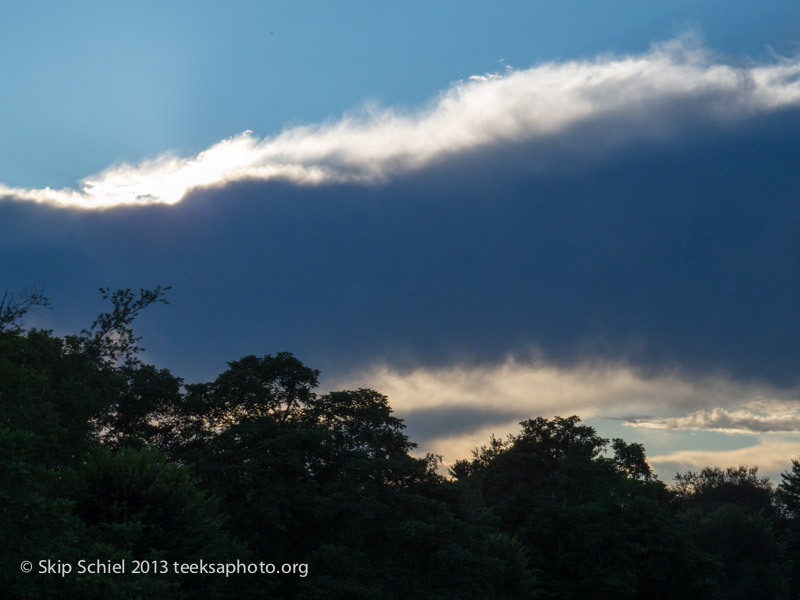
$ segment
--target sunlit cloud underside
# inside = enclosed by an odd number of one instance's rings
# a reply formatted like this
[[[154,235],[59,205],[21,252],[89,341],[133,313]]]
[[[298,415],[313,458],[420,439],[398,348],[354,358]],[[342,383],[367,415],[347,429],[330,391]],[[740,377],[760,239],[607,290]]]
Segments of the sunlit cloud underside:
[[[539,360],[526,361],[510,358],[498,365],[456,366],[402,370],[385,365],[374,366],[329,383],[336,388],[371,387],[385,393],[398,416],[419,423],[430,416],[474,414],[471,419],[460,419],[459,426],[443,434],[436,433],[425,439],[417,439],[420,451],[442,455],[446,465],[460,458],[469,458],[473,449],[488,442],[492,434],[502,437],[519,431],[519,421],[529,418],[577,415],[584,420],[596,423],[612,420],[630,428],[630,439],[655,439],[671,432],[710,432],[743,437],[746,447],[733,450],[713,447],[649,456],[650,462],[667,479],[677,470],[699,469],[705,466],[749,464],[760,466],[765,473],[775,475],[790,466],[790,460],[800,454],[800,390],[774,387],[762,382],[741,382],[722,375],[699,376],[675,371],[649,375],[623,363],[586,364],[567,367],[558,367]]]
[[[723,63],[688,35],[637,56],[601,56],[592,60],[544,63],[530,68],[477,76],[453,84],[425,108],[413,113],[371,106],[327,123],[288,129],[275,136],[261,139],[248,131],[215,144],[195,156],[183,157],[168,154],[134,165],[121,163],[80,181],[79,189],[26,189],[0,185],[0,197],[67,208],[100,209],[123,205],[177,204],[193,189],[246,180],[283,180],[303,185],[342,182],[380,182],[466,151],[497,144],[553,139],[570,128],[598,121],[614,125],[594,133],[602,139],[582,140],[584,146],[610,147],[637,139],[670,136],[697,122],[722,123],[800,105],[800,58],[776,58],[771,64],[732,65]]]

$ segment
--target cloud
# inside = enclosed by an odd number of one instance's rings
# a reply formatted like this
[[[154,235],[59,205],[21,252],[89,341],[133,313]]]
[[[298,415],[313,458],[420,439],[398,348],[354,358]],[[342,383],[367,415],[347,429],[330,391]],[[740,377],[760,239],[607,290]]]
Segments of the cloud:
[[[0,202],[0,221],[6,225],[0,244],[0,270],[9,289],[42,284],[62,314],[83,315],[76,330],[91,322],[96,286],[145,287],[160,283],[173,285],[172,315],[153,328],[159,361],[196,380],[215,376],[228,360],[247,354],[290,350],[324,373],[343,373],[380,359],[399,367],[500,364],[506,355],[523,356],[535,345],[550,364],[562,367],[611,359],[658,372],[665,364],[696,373],[724,371],[734,377],[793,387],[798,380],[800,322],[795,315],[800,299],[800,203],[800,146],[800,109],[759,116],[731,128],[699,127],[670,141],[632,143],[598,161],[542,172],[535,167],[543,157],[555,162],[564,152],[549,156],[543,144],[518,144],[466,153],[381,185],[341,184],[302,186],[280,181],[252,181],[195,192],[185,202],[93,211],[60,211],[35,203]],[[678,417],[697,409],[733,408],[723,401],[663,414],[632,409],[619,415]],[[569,139],[580,140],[580,128],[571,130]]]
[[[594,132],[595,139],[579,139],[580,151],[672,134],[696,122],[719,123],[800,105],[800,58],[777,60],[770,64],[737,66],[722,63],[687,35],[637,56],[601,56],[593,60],[544,63],[525,70],[506,69],[503,73],[478,76],[454,84],[424,109],[413,113],[367,106],[360,114],[347,115],[337,121],[288,129],[276,136],[260,139],[248,131],[223,141],[190,158],[166,155],[134,165],[118,164],[80,182],[80,189],[24,189],[0,185],[0,197],[64,207],[94,209],[122,205],[173,204],[182,200],[191,190],[243,180],[284,180],[303,185],[327,183],[373,183],[416,170],[456,154],[499,144],[551,140],[575,127],[595,122],[613,124]]]
[[[722,467],[743,465],[759,467],[759,475],[769,476],[775,483],[780,483],[780,473],[791,468],[791,460],[799,456],[800,440],[797,436],[772,435],[762,437],[756,444],[733,450],[681,450],[647,458],[649,462],[662,479],[669,480],[674,474],[689,471],[697,471],[709,466],[718,466]]]
[[[405,420],[410,438],[419,443],[419,451],[441,454],[446,465],[460,458],[468,458],[474,448],[487,443],[491,434],[501,437],[519,430],[518,422],[528,418],[577,415],[595,425],[609,419],[631,426],[650,428],[676,428],[733,433],[799,432],[797,389],[776,388],[764,383],[736,381],[722,375],[704,376],[676,371],[649,374],[623,363],[585,364],[558,368],[539,359],[528,361],[509,358],[500,364],[477,366],[457,366],[403,370],[381,365],[324,383],[333,388],[372,387],[387,395],[397,415]],[[703,449],[652,457],[652,462],[666,475],[677,463],[686,468],[716,464],[739,464],[736,460],[761,465],[775,475],[775,465],[788,463],[800,440],[795,439],[794,450],[786,440],[780,444],[761,440],[756,445],[766,447],[771,453],[762,461],[757,451]],[[626,417],[631,411],[651,413],[651,417]]]
[[[746,408],[733,411],[718,407],[710,410],[699,410],[682,417],[668,418],[636,417],[627,419],[625,424],[633,426],[660,429],[698,430],[731,433],[799,432],[800,432],[800,414],[795,410],[786,410],[792,408],[784,406],[778,409],[779,413],[769,414],[754,411]]]
[[[449,366],[403,370],[384,365],[375,366],[330,382],[335,386],[369,385],[388,395],[395,410],[407,414],[467,408],[524,416],[578,414],[585,418],[616,417],[631,410],[667,413],[701,407],[734,406],[765,406],[763,398],[771,398],[773,407],[783,407],[794,400],[794,390],[774,388],[764,383],[747,383],[732,380],[721,375],[689,375],[677,371],[649,374],[624,363],[587,363],[570,366],[556,366],[539,360],[525,361],[510,357],[500,364],[475,366]],[[622,417],[632,424],[641,424],[630,417]]]

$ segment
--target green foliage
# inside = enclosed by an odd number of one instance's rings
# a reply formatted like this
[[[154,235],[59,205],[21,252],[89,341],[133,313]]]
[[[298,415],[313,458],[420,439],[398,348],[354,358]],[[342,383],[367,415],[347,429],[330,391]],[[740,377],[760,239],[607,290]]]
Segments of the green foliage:
[[[183,403],[182,380],[166,369],[158,369],[150,365],[125,365],[116,371],[124,379],[117,395],[97,419],[102,425],[103,431],[102,437],[105,444],[116,447],[142,447],[152,445],[167,448],[177,435],[181,424],[181,412]]]
[[[94,542],[114,549],[130,559],[193,562],[203,559],[208,562],[226,562],[247,556],[243,548],[232,541],[222,528],[223,519],[218,502],[198,489],[186,468],[169,463],[165,455],[155,450],[122,448],[114,452],[100,446],[85,458],[77,474],[80,487],[77,494],[76,511]],[[173,577],[174,592],[193,598],[226,598],[226,589],[231,583],[214,576],[195,575],[176,582]],[[166,581],[170,578],[155,578]]]
[[[231,426],[243,419],[267,416],[280,421],[290,421],[298,418],[299,411],[308,407],[315,397],[312,391],[318,384],[318,371],[306,367],[289,352],[281,352],[274,356],[268,355],[263,357],[249,356],[229,363],[229,368],[212,383],[191,385],[187,387],[186,417],[201,429],[214,430]]]
[[[786,471],[781,474],[782,482],[778,487],[777,494],[785,509],[790,517],[795,520],[800,519],[800,460],[796,459],[792,459],[792,466],[790,471]]]
[[[787,559],[787,567],[792,599],[800,596],[800,460],[793,458],[791,469],[781,474],[782,480],[776,491],[782,518],[778,532],[785,548]]]
[[[500,581],[505,557],[491,557],[480,536],[469,534],[477,529],[454,517],[445,505],[430,496],[431,487],[444,484],[434,470],[437,462],[431,457],[417,460],[406,453],[413,446],[402,432],[402,421],[393,417],[385,397],[370,390],[342,391],[316,398],[304,391],[302,403],[289,398],[274,406],[274,391],[268,386],[263,388],[264,404],[251,396],[250,403],[263,406],[257,417],[241,419],[202,442],[203,454],[194,464],[204,484],[222,499],[230,514],[229,531],[246,542],[256,555],[267,555],[272,562],[309,562],[315,578],[301,581],[281,580],[283,596],[297,592],[302,597],[394,598],[417,597],[472,597]],[[459,572],[457,594],[452,581],[440,578],[444,568],[452,574]],[[488,563],[493,565],[496,581],[485,582]],[[368,557],[368,569],[356,562],[362,556]],[[287,405],[296,407],[290,414],[284,409]],[[464,558],[453,564],[453,556]]]
[[[768,477],[758,477],[758,467],[737,466],[724,469],[717,467],[706,467],[698,473],[689,471],[685,474],[677,474],[674,488],[685,509],[700,508],[709,511],[726,504],[733,504],[755,513],[773,514],[775,510],[775,489]]]
[[[39,559],[57,557],[66,559],[77,555],[81,533],[80,524],[73,514],[71,502],[52,493],[53,487],[58,483],[59,473],[55,470],[38,464],[35,437],[32,433],[0,427],[0,537],[3,541],[0,551],[0,588],[15,598],[43,598],[55,596],[58,592],[57,582],[47,578],[35,577],[21,573],[18,565],[23,558],[36,563]]]
[[[18,296],[5,290],[0,301],[0,331],[20,331],[22,327],[21,321],[27,313],[38,308],[49,307],[49,301],[40,290],[28,290]]]
[[[617,469],[634,479],[649,480],[653,478],[652,470],[646,460],[645,450],[643,444],[633,443],[629,444],[621,439],[617,438],[612,441],[612,446],[614,453],[614,463]]]
[[[110,312],[101,313],[94,321],[89,329],[84,329],[79,338],[71,338],[72,342],[76,345],[80,352],[107,365],[114,365],[121,361],[127,365],[139,364],[137,353],[144,349],[137,345],[140,338],[134,335],[132,327],[133,320],[146,308],[155,303],[168,303],[165,296],[170,287],[157,286],[154,290],[141,289],[136,293],[129,289],[122,289],[111,292],[109,288],[100,288],[100,292],[104,300],[110,300],[113,307]]]
[[[702,575],[703,559],[682,536],[680,524],[670,510],[671,496],[665,485],[656,479],[646,461],[643,446],[614,439],[612,459],[605,455],[609,441],[598,436],[594,430],[574,416],[549,420],[540,417],[522,422],[522,432],[505,440],[491,439],[490,444],[475,451],[473,461],[456,463],[450,471],[462,487],[467,506],[485,506],[498,516],[503,530],[517,537],[527,550],[539,574],[539,583],[546,598],[656,598],[689,597],[703,593],[708,587]]]
[[[112,307],[78,335],[62,337],[22,326],[26,312],[49,305],[41,294],[4,295],[0,303],[0,481],[0,591],[13,598],[293,598],[392,599],[777,598],[796,597],[800,582],[800,462],[796,461],[777,490],[753,468],[708,469],[679,476],[671,489],[654,477],[641,444],[605,440],[576,416],[524,420],[519,434],[495,439],[451,466],[449,480],[440,475],[440,456],[413,457],[415,447],[385,396],[369,388],[317,394],[319,373],[287,352],[233,361],[213,382],[186,384],[168,370],[141,363],[132,323],[145,308],[165,301],[166,287],[152,290],[100,290]],[[308,576],[75,575],[64,578],[21,574],[19,561],[51,558],[74,563],[79,559],[119,560],[232,561],[308,564]]]
[[[682,520],[695,545],[715,560],[717,567],[714,577],[714,587],[721,598],[732,600],[769,599],[780,599],[789,598],[789,583],[785,565],[784,549],[774,531],[770,521],[763,513],[754,513],[749,507],[726,502],[710,510],[692,509],[682,515]]]
[[[111,404],[120,390],[122,380],[117,373],[102,368],[84,355],[72,352],[65,340],[54,336],[48,331],[33,330],[28,332],[0,332],[0,420],[12,429],[34,432],[36,445],[40,448],[43,464],[58,465],[75,460],[96,438],[99,431],[97,417]]]
[[[776,528],[781,528],[774,487],[767,477],[759,477],[757,467],[738,466],[725,468],[707,467],[696,473],[677,474],[674,488],[682,510],[681,518],[692,541],[717,564],[717,568],[710,570],[717,591],[721,598],[731,599],[748,598],[788,598],[791,575],[787,568],[787,559],[784,543],[776,533]]]

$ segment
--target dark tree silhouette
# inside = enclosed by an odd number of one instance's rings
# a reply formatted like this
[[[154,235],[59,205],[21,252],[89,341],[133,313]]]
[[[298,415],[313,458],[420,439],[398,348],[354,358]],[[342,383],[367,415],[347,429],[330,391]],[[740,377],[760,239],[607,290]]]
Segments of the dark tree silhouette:
[[[40,292],[2,296],[0,307],[0,589],[10,598],[191,598],[396,599],[546,598],[550,599],[797,598],[800,584],[800,462],[795,460],[777,490],[753,468],[708,468],[679,476],[670,488],[652,474],[643,445],[604,439],[576,416],[523,420],[519,434],[496,438],[450,468],[451,480],[442,476],[439,456],[414,456],[415,447],[385,396],[368,388],[317,393],[319,373],[288,352],[236,359],[213,382],[186,384],[166,369],[142,363],[133,323],[146,308],[166,301],[166,287],[149,290],[100,290],[112,307],[79,334],[62,337],[23,325],[27,312],[50,305]],[[80,558],[96,560],[255,561],[307,566],[306,574],[262,577],[92,575],[57,577],[24,575],[18,563],[49,558],[75,564]]]

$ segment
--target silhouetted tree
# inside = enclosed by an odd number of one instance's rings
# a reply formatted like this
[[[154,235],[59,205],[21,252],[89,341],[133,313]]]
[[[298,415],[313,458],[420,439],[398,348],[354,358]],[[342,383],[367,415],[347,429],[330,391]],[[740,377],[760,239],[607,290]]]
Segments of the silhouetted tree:
[[[725,599],[766,598],[775,599],[788,598],[789,589],[784,545],[776,534],[775,527],[778,523],[774,487],[768,478],[759,476],[757,467],[738,466],[725,468],[707,467],[697,473],[691,472],[676,475],[675,489],[682,509],[681,519],[695,544],[715,560],[720,567],[715,574],[715,587]]]
[[[777,490],[777,495],[781,505],[783,519],[780,524],[780,533],[786,550],[792,599],[800,597],[800,460],[792,459],[791,469],[782,473],[782,481]]]
[[[166,287],[149,290],[100,290],[112,307],[79,334],[63,336],[23,326],[26,312],[49,304],[39,292],[0,298],[0,581],[2,592],[15,598],[225,598],[229,597],[366,599],[661,598],[784,598],[800,589],[797,556],[800,551],[800,463],[796,460],[777,490],[753,468],[711,468],[679,476],[670,489],[653,475],[641,444],[605,440],[576,416],[522,421],[520,434],[496,438],[450,468],[451,481],[440,476],[441,457],[412,455],[416,447],[384,395],[368,389],[316,393],[319,374],[288,352],[237,359],[212,382],[187,384],[167,370],[142,363],[132,324],[141,311],[165,300]],[[63,578],[25,576],[18,568],[20,561],[55,557],[74,564],[80,558],[107,560],[228,561],[234,559],[309,564],[308,576],[239,577],[86,575]]]
[[[22,329],[22,320],[27,313],[38,308],[50,307],[49,301],[41,290],[30,289],[18,294],[5,290],[0,298],[0,331],[8,331],[6,330],[19,331]]]
[[[461,483],[466,483],[465,494],[478,493],[468,504],[482,503],[498,516],[503,530],[517,536],[527,549],[538,571],[544,598],[663,598],[700,596],[709,590],[702,575],[703,557],[684,541],[678,522],[669,509],[671,497],[665,485],[652,476],[641,446],[614,440],[612,459],[604,454],[608,444],[594,429],[573,416],[548,420],[541,417],[521,422],[522,432],[505,440],[492,439],[489,445],[476,450],[472,462],[457,462],[450,473]]]
[[[707,467],[698,472],[690,472],[676,475],[674,488],[685,509],[695,508],[708,511],[725,504],[732,504],[750,512],[761,513],[769,517],[774,515],[776,506],[774,501],[775,489],[768,477],[758,477],[758,467],[737,466],[724,469],[717,467]]]

